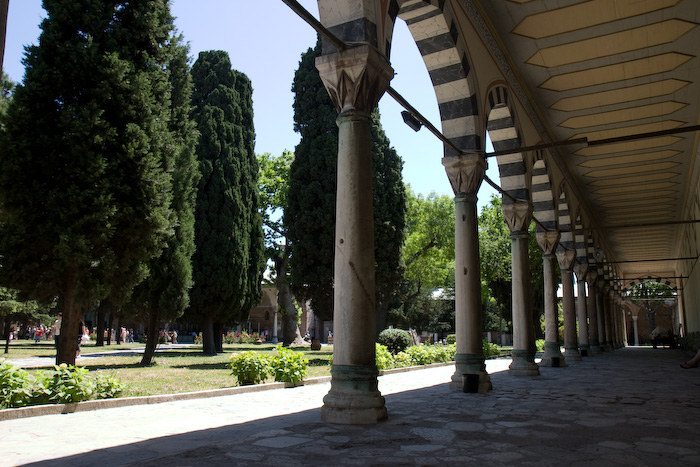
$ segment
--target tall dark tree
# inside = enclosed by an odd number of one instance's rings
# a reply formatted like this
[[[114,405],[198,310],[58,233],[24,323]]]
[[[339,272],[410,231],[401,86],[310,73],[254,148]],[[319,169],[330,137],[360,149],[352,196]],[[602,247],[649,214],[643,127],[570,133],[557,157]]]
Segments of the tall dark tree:
[[[24,82],[15,92],[8,111],[6,131],[0,149],[0,199],[3,216],[0,244],[3,265],[0,282],[38,300],[59,297],[63,307],[63,321],[57,362],[74,363],[82,305],[108,295],[113,281],[124,284],[123,291],[140,282],[146,275],[145,261],[159,254],[170,236],[172,190],[170,168],[163,165],[166,153],[176,151],[169,125],[171,87],[165,72],[173,27],[167,0],[142,2],[93,0],[43,0],[47,16],[43,22],[39,45],[26,48]]]
[[[149,365],[156,348],[162,322],[172,320],[180,316],[189,305],[189,292],[193,284],[191,259],[195,249],[194,232],[194,213],[198,182],[200,177],[195,150],[197,135],[195,125],[190,116],[191,110],[192,80],[189,72],[188,55],[189,48],[182,44],[182,37],[177,37],[171,42],[168,72],[172,88],[171,97],[171,115],[169,126],[172,132],[176,149],[162,164],[171,169],[173,197],[170,223],[173,234],[160,255],[148,262],[149,276],[134,290],[134,299],[142,307],[148,320],[148,336],[141,364]]]
[[[295,74],[292,90],[295,94],[294,109],[294,129],[301,134],[301,140],[295,151],[295,158],[291,167],[287,210],[284,216],[293,253],[290,261],[292,290],[297,297],[310,300],[315,314],[322,319],[330,319],[333,309],[333,268],[338,140],[337,113],[314,65],[315,58],[320,55],[321,47],[319,43],[314,50],[310,49],[302,55],[299,67]],[[372,114],[373,190],[374,194],[376,279],[378,331],[382,329],[389,301],[396,291],[402,276],[401,256],[406,212],[406,196],[401,176],[402,162],[381,128],[378,111]]]
[[[222,350],[222,331],[225,324],[246,319],[248,311],[261,299],[261,273],[264,266],[264,250],[261,215],[258,211],[258,166],[254,148],[254,133],[252,103],[252,87],[250,81],[244,74],[232,69],[228,53],[221,51],[200,52],[192,70],[194,84],[193,103],[193,116],[201,135],[197,150],[202,177],[199,183],[195,223],[196,252],[193,258],[194,285],[191,295],[191,317],[198,317],[202,325],[204,354],[214,354]]]

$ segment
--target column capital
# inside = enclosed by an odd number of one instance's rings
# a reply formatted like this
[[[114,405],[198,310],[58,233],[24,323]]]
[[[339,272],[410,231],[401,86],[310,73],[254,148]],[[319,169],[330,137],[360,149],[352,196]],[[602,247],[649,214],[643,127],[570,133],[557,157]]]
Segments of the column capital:
[[[573,267],[576,258],[576,254],[575,250],[569,250],[561,247],[556,250],[556,254],[558,263],[561,270],[566,270],[571,271]]]
[[[323,55],[316,58],[316,67],[332,101],[340,113],[354,110],[371,113],[386,90],[395,73],[385,58],[378,53],[375,49],[365,44],[332,54]]]
[[[442,162],[455,195],[466,194],[471,194],[476,195],[483,180],[488,165],[485,159],[478,154],[465,154],[467,155],[449,156],[443,157]]]
[[[536,239],[540,247],[543,251],[543,255],[553,255],[559,243],[560,238],[561,234],[558,230],[553,230],[549,231],[540,231],[536,232]]]
[[[589,283],[590,287],[594,287],[598,276],[597,272],[594,268],[590,268],[586,276],[586,281]]]
[[[517,201],[515,202],[501,205],[501,209],[503,213],[506,222],[511,233],[516,232],[523,231],[527,232],[532,216],[533,209],[529,202],[523,201]]]
[[[588,263],[576,263],[574,267],[574,271],[576,275],[578,281],[584,281],[589,270],[589,266]]]

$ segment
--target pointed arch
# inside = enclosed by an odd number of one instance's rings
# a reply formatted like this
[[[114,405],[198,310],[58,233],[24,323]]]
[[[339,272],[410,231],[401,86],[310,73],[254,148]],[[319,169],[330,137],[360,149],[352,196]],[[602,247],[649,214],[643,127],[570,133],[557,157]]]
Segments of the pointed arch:
[[[583,265],[588,265],[586,233],[583,227],[583,220],[580,211],[580,206],[577,210],[577,214],[575,218],[574,231],[574,238],[576,253],[576,263]]]
[[[497,85],[488,92],[486,105],[487,129],[495,150],[500,151],[521,148],[520,136],[514,112],[509,100],[509,91],[505,86]],[[529,202],[529,186],[528,168],[522,151],[495,157],[498,163],[501,186],[509,196],[503,199],[503,204],[512,204],[514,199]]]
[[[567,197],[567,192],[566,183],[562,182],[560,186],[558,201],[558,213],[559,229],[561,234],[559,246],[567,250],[575,250],[574,244],[574,240],[571,217],[569,209],[569,205]]]
[[[536,228],[538,232],[546,230],[552,231],[557,229],[557,207],[554,201],[554,194],[552,189],[551,178],[545,158],[544,151],[539,150],[534,153],[533,162],[531,187],[532,191],[533,211],[533,215],[537,220]]]
[[[405,21],[426,65],[437,98],[443,133],[461,151],[482,150],[482,143],[477,94],[472,68],[464,42],[460,36],[454,21],[450,4],[443,1],[407,0],[401,6],[397,16]],[[455,155],[452,148],[445,146],[445,157]]]

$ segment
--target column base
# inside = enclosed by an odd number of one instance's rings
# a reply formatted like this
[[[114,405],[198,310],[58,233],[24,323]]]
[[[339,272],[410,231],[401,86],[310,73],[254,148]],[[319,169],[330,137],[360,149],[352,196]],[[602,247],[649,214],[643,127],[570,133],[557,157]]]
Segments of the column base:
[[[567,367],[566,360],[560,350],[560,346],[558,342],[553,342],[545,341],[545,350],[539,363],[540,366],[557,367]]]
[[[586,357],[591,355],[591,346],[588,344],[580,344],[579,349],[580,353],[582,357]]]
[[[593,355],[599,354],[603,352],[602,351],[601,346],[595,343],[590,345],[590,353]]]
[[[509,374],[516,376],[540,376],[539,367],[534,361],[535,352],[528,350],[514,350],[511,352],[513,360],[509,367]]]
[[[582,357],[578,350],[578,347],[565,347],[564,357],[568,360],[571,361],[581,361]]]
[[[455,373],[451,376],[450,389],[454,391],[463,391],[463,380],[462,376],[465,374],[479,374],[479,383],[478,392],[483,394],[488,392],[493,389],[490,377],[485,368],[485,360],[483,355],[469,354],[457,354],[455,357]]]
[[[384,397],[379,393],[377,380],[378,372],[375,366],[334,365],[331,369],[331,388],[328,394],[323,399],[324,403],[322,410],[322,420],[329,423],[359,425],[374,424],[387,418],[387,413]]]

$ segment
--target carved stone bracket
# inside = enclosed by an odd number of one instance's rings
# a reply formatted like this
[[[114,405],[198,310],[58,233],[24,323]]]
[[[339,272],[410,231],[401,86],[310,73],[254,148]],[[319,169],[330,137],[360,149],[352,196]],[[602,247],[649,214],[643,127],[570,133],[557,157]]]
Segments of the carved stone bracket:
[[[514,232],[527,231],[531,220],[533,210],[531,205],[524,201],[518,201],[508,204],[502,204],[501,208],[506,222],[511,233]]]
[[[575,250],[569,250],[562,247],[559,247],[556,252],[557,259],[559,266],[561,270],[566,270],[571,271],[573,267],[576,258],[576,254]]]
[[[478,154],[468,154],[470,155],[453,156],[443,157],[442,163],[446,171],[455,195],[464,194],[472,194],[476,195],[483,180],[487,166],[486,160]]]
[[[544,255],[553,255],[559,243],[561,235],[557,229],[552,231],[542,231],[536,233],[536,239],[543,252]]]
[[[385,58],[369,45],[360,45],[337,53],[325,55],[316,58],[316,67],[331,99],[340,113],[352,110],[356,110],[369,113],[375,108],[379,100],[388,87],[390,81],[393,77],[394,71]]]

